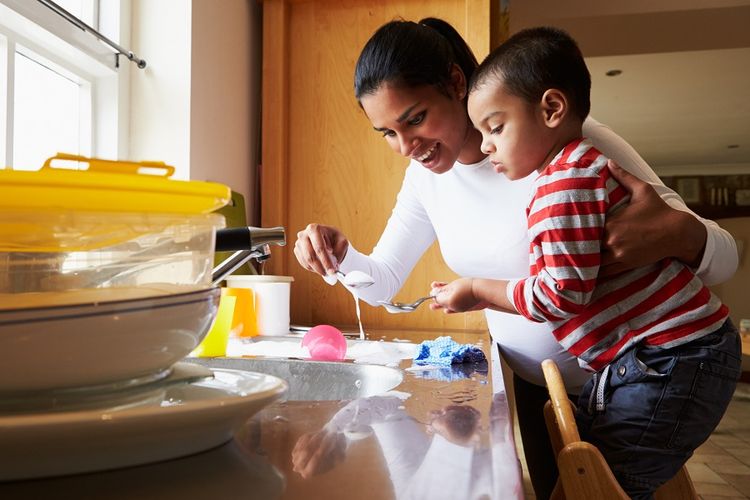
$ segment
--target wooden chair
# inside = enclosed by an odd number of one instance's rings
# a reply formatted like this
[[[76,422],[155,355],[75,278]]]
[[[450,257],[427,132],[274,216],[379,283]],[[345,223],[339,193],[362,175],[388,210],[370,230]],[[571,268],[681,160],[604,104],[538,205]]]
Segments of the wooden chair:
[[[630,499],[618,483],[600,451],[595,446],[580,439],[574,416],[575,406],[568,398],[558,367],[552,360],[547,359],[541,363],[550,397],[544,408],[545,419],[559,469],[559,478],[552,495],[553,500],[567,499],[571,500],[588,499]],[[684,465],[676,476],[659,488],[655,493],[656,500],[698,499],[696,491]]]

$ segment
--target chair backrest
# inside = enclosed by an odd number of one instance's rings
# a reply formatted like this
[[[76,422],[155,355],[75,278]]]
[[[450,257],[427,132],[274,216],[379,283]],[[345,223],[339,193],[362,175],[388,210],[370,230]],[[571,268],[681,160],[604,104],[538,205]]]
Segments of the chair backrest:
[[[557,461],[560,477],[552,495],[552,499],[588,499],[601,498],[626,500],[630,497],[624,492],[616,480],[604,458],[596,447],[580,440],[574,416],[574,406],[568,397],[560,372],[554,361],[547,359],[542,362],[542,369],[551,399],[546,404],[544,410],[546,423]]]
[[[602,454],[596,447],[589,443],[581,441],[574,417],[575,406],[569,399],[559,370],[554,361],[547,359],[542,362],[542,368],[550,397],[544,408],[545,419],[560,474],[558,482],[551,499],[583,499],[594,498],[625,499],[629,498],[617,481]],[[675,477],[660,487],[655,493],[655,500],[674,500],[685,499],[696,500],[698,497],[684,465]]]
[[[580,437],[576,425],[572,406],[570,401],[559,370],[554,361],[547,359],[542,362],[542,366],[543,372],[548,389],[552,410],[557,423],[557,430],[563,446],[580,441]]]

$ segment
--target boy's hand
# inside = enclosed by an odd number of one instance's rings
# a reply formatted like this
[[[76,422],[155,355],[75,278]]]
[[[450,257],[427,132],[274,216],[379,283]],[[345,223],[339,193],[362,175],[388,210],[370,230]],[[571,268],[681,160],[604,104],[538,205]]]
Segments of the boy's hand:
[[[487,304],[480,301],[474,296],[472,289],[472,278],[461,278],[447,284],[440,282],[433,282],[431,286],[433,287],[432,293],[435,297],[434,302],[430,304],[430,308],[434,310],[442,309],[446,313],[451,313],[473,311],[485,308]]]
[[[450,405],[438,410],[430,411],[431,420],[427,427],[427,432],[440,434],[448,441],[461,446],[469,446],[479,441],[479,437],[481,415],[480,412],[471,406],[465,405]]]

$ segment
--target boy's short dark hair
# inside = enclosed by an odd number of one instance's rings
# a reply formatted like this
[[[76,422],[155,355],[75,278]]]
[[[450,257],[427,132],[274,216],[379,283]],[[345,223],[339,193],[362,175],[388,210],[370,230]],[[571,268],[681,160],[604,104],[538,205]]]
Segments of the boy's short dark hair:
[[[538,27],[523,30],[515,34],[490,53],[477,69],[472,77],[469,88],[471,92],[484,85],[492,78],[499,79],[510,93],[533,103],[539,102],[545,91],[551,88],[555,88],[563,92],[569,100],[574,114],[584,121],[590,110],[590,98],[591,78],[580,50],[574,39],[563,30],[551,27]]]

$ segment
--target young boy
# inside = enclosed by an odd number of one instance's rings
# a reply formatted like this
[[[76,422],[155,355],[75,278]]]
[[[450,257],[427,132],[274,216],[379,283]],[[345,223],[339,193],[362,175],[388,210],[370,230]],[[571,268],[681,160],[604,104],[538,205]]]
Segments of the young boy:
[[[433,283],[437,295],[432,308],[454,313],[486,307],[518,313],[535,322],[551,322],[556,340],[594,374],[579,398],[577,420],[581,437],[599,447],[624,490],[634,498],[649,498],[658,487],[672,477],[718,424],[732,396],[740,370],[740,337],[728,318],[728,310],[682,262],[669,259],[609,277],[598,276],[605,216],[627,202],[629,195],[609,173],[608,160],[582,136],[582,123],[589,111],[590,76],[578,46],[565,32],[550,27],[521,31],[491,53],[472,77],[468,106],[470,118],[483,137],[482,147],[497,171],[512,180],[537,175],[527,212],[530,247],[530,278],[511,281],[463,278],[449,283]]]

